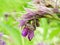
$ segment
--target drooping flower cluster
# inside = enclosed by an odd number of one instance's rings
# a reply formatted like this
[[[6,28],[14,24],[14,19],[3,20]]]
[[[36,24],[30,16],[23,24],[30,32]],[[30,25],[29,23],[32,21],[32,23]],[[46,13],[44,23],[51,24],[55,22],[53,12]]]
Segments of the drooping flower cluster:
[[[24,37],[28,36],[28,38],[31,42],[32,37],[33,39],[34,34],[34,30],[31,30],[27,28],[24,28],[22,32],[22,34]]]
[[[20,26],[23,27],[22,34],[22,36],[26,37],[27,36],[30,41],[31,41],[31,40],[34,36],[34,32],[36,29],[36,27],[39,27],[39,19],[45,17],[45,15],[53,15],[55,13],[60,13],[60,10],[59,12],[58,8],[53,7],[53,9],[51,3],[46,3],[45,1],[41,0],[32,0],[35,2],[34,5],[36,3],[35,7],[38,8],[34,11],[30,10],[32,9],[25,8],[25,11],[26,9],[27,13],[20,17],[22,18],[20,21]]]
[[[38,28],[39,24],[39,15],[38,15],[34,12],[32,12],[32,11],[28,9],[29,11],[29,12],[21,17],[24,19],[20,20],[20,26],[23,27],[24,27],[22,33],[22,34],[24,37],[28,36],[28,39],[31,40],[34,36],[34,32],[36,29],[36,25]]]

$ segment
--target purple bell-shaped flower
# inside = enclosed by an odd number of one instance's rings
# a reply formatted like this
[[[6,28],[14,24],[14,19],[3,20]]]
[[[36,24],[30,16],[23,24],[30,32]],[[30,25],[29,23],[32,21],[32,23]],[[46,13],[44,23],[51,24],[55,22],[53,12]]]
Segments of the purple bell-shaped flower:
[[[28,38],[30,42],[34,36],[34,31],[32,30],[31,29],[28,33]]]
[[[22,31],[22,36],[26,37],[28,33],[28,28],[24,28]]]
[[[34,31],[27,28],[24,28],[22,32],[22,36],[26,37],[27,35],[30,42],[34,36]]]

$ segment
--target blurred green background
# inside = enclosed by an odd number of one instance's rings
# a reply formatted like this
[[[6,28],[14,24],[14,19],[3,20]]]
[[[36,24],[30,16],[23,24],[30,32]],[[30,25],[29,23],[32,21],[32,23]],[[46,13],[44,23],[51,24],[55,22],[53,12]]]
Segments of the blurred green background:
[[[31,2],[31,0],[0,0],[0,32],[4,33],[4,40],[6,42],[6,45],[37,45],[38,43],[40,43],[40,42],[48,42],[48,43],[51,43],[51,45],[55,45],[53,44],[54,42],[60,42],[60,21],[57,20],[54,20],[54,19],[51,20],[51,19],[48,19],[48,18],[41,18],[41,20],[40,20],[40,27],[37,27],[36,31],[35,31],[35,35],[34,38],[32,39],[32,41],[29,41],[27,38],[22,37],[22,35],[21,35],[21,28],[19,28],[19,22],[15,20],[19,20],[20,19],[20,17],[22,14],[25,13],[24,7],[32,8],[32,6],[28,4]],[[6,15],[9,14],[7,17]],[[6,13],[7,13],[7,14]],[[10,13],[10,14],[9,13]],[[16,13],[16,14],[15,14]]]

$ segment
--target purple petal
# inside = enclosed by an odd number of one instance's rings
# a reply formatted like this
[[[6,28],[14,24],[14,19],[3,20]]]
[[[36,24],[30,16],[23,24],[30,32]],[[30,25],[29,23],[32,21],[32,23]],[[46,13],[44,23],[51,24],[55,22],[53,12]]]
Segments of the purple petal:
[[[58,13],[59,12],[58,8],[55,8],[52,10],[56,13]]]
[[[40,45],[44,45],[44,43],[40,43]]]
[[[28,8],[24,8],[28,13],[32,12],[32,10]]]
[[[25,8],[26,11],[28,12],[29,16],[34,16],[36,13],[30,9],[29,8]]]
[[[36,12],[38,15],[44,15],[45,13],[46,12],[40,10]]]
[[[21,26],[25,25],[26,21],[27,20],[20,20],[20,25],[18,26]]]
[[[2,40],[0,40],[0,45],[6,45],[6,43]]]
[[[21,17],[24,19],[30,19],[31,17],[36,15],[37,14],[33,11],[27,8],[25,10],[28,12]]]
[[[22,32],[22,36],[26,37],[28,33],[28,28],[24,28]]]
[[[30,42],[34,36],[34,31],[30,30],[28,33],[28,38]]]
[[[2,42],[2,45],[6,45],[6,43],[4,42]]]
[[[0,33],[0,37],[3,36],[3,33]]]
[[[47,10],[48,8],[44,6],[39,6],[39,10],[42,11],[47,12]]]
[[[30,13],[25,14],[21,17],[24,19],[30,19],[31,17],[36,15],[36,14],[32,12]]]

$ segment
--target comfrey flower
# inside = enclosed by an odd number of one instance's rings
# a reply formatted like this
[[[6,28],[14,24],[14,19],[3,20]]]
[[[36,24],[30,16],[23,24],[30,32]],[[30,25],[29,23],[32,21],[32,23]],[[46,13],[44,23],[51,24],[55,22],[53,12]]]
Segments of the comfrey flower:
[[[60,10],[57,8],[51,7],[53,6],[49,3],[45,2],[44,4],[43,1],[44,0],[34,0],[32,1],[37,1],[38,4],[36,5],[34,5],[36,9],[35,11],[30,10],[32,9],[26,8],[25,9],[27,13],[20,17],[22,18],[20,21],[20,27],[23,27],[22,34],[22,36],[26,37],[27,36],[30,41],[31,41],[34,36],[34,32],[36,29],[37,26],[38,28],[40,24],[39,23],[39,19],[42,18],[46,18],[46,15],[52,16],[54,13],[60,13]],[[43,4],[45,5],[40,5],[41,3]],[[47,3],[47,5],[45,4]],[[39,5],[39,3],[40,3],[40,4]],[[49,7],[49,5],[50,5],[50,6]]]
[[[0,45],[6,45],[6,43],[2,40],[0,40]]]
[[[24,27],[22,31],[22,36],[26,37],[27,36],[30,42],[34,36],[34,32],[36,29],[36,27],[39,27],[39,19],[37,19],[41,16],[36,13],[29,10],[29,12],[21,17],[24,19],[20,20],[20,26],[23,27]]]
[[[32,25],[28,24],[27,23],[22,31],[22,36],[24,36],[25,38],[27,35],[30,42],[31,40],[34,36],[34,27]]]
[[[26,20],[20,20],[20,25],[18,26],[23,26],[26,22]]]
[[[22,32],[22,34],[25,38],[27,36],[29,28],[28,30],[28,28],[24,28]]]
[[[0,45],[6,45],[5,41],[2,39],[3,34],[1,32],[0,35]]]
[[[34,31],[27,28],[24,28],[22,32],[22,34],[25,38],[27,35],[30,42],[31,40],[34,36]]]

